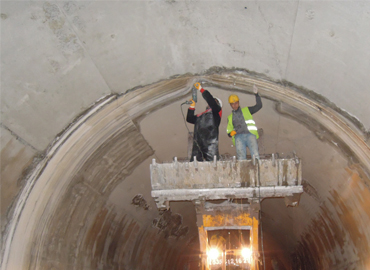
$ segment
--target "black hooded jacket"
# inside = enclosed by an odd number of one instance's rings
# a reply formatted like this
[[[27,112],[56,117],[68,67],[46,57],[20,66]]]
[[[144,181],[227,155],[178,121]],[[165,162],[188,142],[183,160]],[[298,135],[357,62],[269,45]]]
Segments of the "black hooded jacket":
[[[186,117],[187,122],[194,124],[194,136],[192,152],[191,161],[193,161],[195,155],[198,161],[212,161],[215,155],[219,160],[218,141],[219,131],[219,127],[221,120],[222,113],[222,109],[217,103],[212,95],[206,89],[202,93],[203,98],[205,99],[208,104],[210,108],[202,113],[195,115],[195,109],[191,108],[188,109],[187,118]]]

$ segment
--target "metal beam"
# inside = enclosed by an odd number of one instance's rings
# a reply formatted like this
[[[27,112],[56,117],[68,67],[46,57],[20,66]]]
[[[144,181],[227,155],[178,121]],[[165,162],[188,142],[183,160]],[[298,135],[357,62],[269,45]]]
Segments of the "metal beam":
[[[281,197],[292,196],[298,193],[303,193],[303,186],[277,186],[275,187],[267,187],[231,188],[224,188],[202,189],[182,189],[160,190],[152,190],[151,194],[157,203],[157,208],[163,208],[166,201],[193,201],[201,199],[202,200],[213,200],[233,198],[238,199],[246,199],[276,197]]]

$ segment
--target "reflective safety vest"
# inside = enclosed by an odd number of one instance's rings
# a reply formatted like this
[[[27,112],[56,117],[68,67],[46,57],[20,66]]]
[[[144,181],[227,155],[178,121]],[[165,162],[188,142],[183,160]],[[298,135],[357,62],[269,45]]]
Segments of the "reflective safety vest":
[[[253,119],[252,115],[247,107],[241,109],[245,122],[250,133],[254,134],[256,137],[257,140],[259,137],[257,129],[257,127],[254,120]],[[234,130],[233,122],[232,119],[233,115],[232,113],[228,116],[227,133],[228,134]],[[235,144],[235,136],[233,136],[232,139],[234,146]]]

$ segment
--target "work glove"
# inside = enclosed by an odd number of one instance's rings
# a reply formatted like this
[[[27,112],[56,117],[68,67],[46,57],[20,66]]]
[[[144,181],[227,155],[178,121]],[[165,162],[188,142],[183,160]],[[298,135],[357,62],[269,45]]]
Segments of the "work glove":
[[[253,90],[254,94],[258,94],[258,89],[256,85],[254,83],[253,88]]]
[[[192,99],[188,100],[191,102],[190,107],[191,108],[195,108],[195,104],[196,104],[194,100]]]
[[[230,136],[232,137],[236,135],[237,134],[235,130],[234,130],[230,132]]]
[[[203,89],[200,83],[198,82],[194,84],[194,86],[197,90],[201,91]]]

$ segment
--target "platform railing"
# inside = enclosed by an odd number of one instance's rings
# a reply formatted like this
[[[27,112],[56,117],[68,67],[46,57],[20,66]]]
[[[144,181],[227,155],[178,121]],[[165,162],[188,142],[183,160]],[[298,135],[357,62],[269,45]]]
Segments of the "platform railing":
[[[237,161],[234,156],[231,160],[216,160],[204,162],[194,161],[181,162],[175,157],[171,163],[158,163],[153,158],[150,168],[152,191],[152,197],[156,200],[158,208],[168,207],[168,201],[175,201],[213,200],[235,198],[243,198],[250,199],[254,198],[281,197],[292,196],[303,192],[302,184],[301,161],[298,157],[288,158],[276,158],[274,154],[267,158],[256,159]]]

